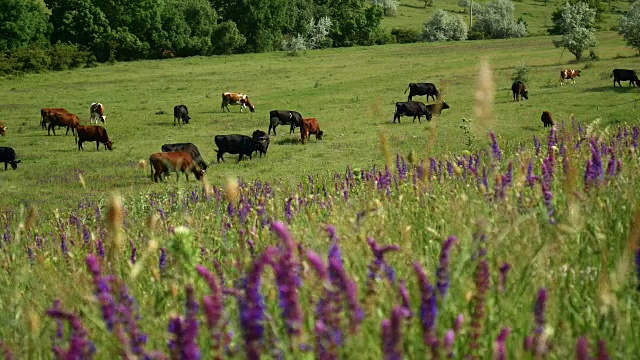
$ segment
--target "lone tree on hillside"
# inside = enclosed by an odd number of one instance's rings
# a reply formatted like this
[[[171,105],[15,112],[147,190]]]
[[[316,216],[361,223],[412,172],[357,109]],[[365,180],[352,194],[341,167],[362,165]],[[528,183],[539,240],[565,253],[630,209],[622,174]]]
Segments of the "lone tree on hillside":
[[[619,34],[623,36],[628,46],[629,46],[637,50],[640,55],[640,1],[635,1],[630,7],[628,11],[625,15],[621,17],[618,30]]]
[[[595,10],[589,8],[587,4],[583,2],[578,2],[572,5],[567,1],[561,8],[561,17],[554,19],[554,27],[557,27],[562,35],[561,40],[553,40],[553,44],[557,47],[562,47],[572,53],[576,57],[576,61],[582,60],[582,53],[587,49],[593,48],[597,43],[594,33],[595,29]]]

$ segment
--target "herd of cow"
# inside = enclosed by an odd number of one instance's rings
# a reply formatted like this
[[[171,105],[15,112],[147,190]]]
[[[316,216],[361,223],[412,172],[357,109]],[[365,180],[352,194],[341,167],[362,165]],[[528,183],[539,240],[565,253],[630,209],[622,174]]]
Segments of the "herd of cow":
[[[261,157],[266,154],[270,141],[271,131],[275,136],[277,125],[290,125],[290,135],[299,127],[303,145],[311,135],[315,135],[316,140],[322,140],[323,133],[320,129],[316,118],[303,118],[299,112],[288,110],[272,110],[269,114],[269,123],[268,132],[256,129],[251,136],[238,134],[224,135],[215,135],[214,140],[217,147],[217,162],[224,161],[223,154],[239,154],[238,163],[245,155],[251,159],[254,153],[259,152]],[[41,108],[41,127],[46,130],[49,136],[52,130],[55,136],[56,128],[66,127],[66,134],[71,130],[79,150],[83,150],[83,142],[96,142],[97,151],[102,143],[106,149],[113,150],[113,144],[104,127],[91,124],[106,123],[104,107],[101,103],[91,103],[90,108],[90,125],[83,126],[76,115],[69,113],[65,108]],[[187,178],[190,171],[199,181],[208,167],[197,148],[193,143],[162,144],[160,152],[154,153],[148,158],[151,169],[151,176],[155,182],[169,175],[169,172],[184,173]],[[396,103],[393,121],[400,123],[401,116],[413,116],[413,123],[417,117],[420,123],[423,115],[429,122],[433,115],[440,115],[442,110],[451,108],[444,100],[440,102],[441,94],[433,83],[410,83],[405,93],[409,90],[408,101]],[[228,105],[240,105],[240,112],[246,109],[254,113],[255,108],[246,94],[226,92],[222,94],[221,110],[230,111]],[[635,71],[623,69],[614,69],[612,73],[614,87],[622,81],[629,81],[629,86],[640,86],[640,81]],[[4,162],[5,172],[10,164],[14,171],[21,161],[17,159],[14,149],[9,147],[0,147],[0,162]],[[176,105],[174,109],[174,125],[190,124],[190,119],[186,105]],[[515,81],[511,87],[514,102],[528,98],[528,91],[523,81]],[[575,84],[575,79],[580,76],[580,70],[560,70],[560,86],[568,80]],[[543,111],[541,118],[545,128],[554,125],[550,111]],[[438,102],[427,104],[413,100],[413,96],[425,96],[428,103],[430,98]],[[7,128],[0,122],[0,136],[5,136]]]

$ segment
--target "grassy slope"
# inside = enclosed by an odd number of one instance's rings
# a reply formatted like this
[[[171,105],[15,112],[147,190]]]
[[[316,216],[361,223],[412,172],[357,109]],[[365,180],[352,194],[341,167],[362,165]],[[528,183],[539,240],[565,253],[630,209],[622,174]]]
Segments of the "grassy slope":
[[[402,0],[400,3],[396,16],[386,17],[383,21],[383,27],[388,29],[397,28],[409,28],[421,30],[424,22],[429,20],[434,10],[439,8],[462,15],[469,26],[469,14],[462,12],[462,8],[458,5],[458,1],[454,0],[444,1],[436,0],[432,6],[428,7],[424,7],[424,2],[417,0]],[[547,1],[537,0],[514,1],[516,18],[522,17],[528,25],[529,33],[534,36],[547,34],[547,29],[552,25],[551,20],[551,14],[565,1],[559,0],[551,0]],[[608,8],[605,14],[605,22],[602,26],[602,29],[608,29],[617,24],[620,14],[628,8],[629,3],[622,1],[612,1],[607,4]],[[483,4],[489,2],[487,0],[477,1]]]
[[[637,89],[613,89],[608,75],[614,67],[634,68],[636,60],[617,34],[598,33],[600,61],[577,65],[585,70],[575,86],[558,87],[558,69],[576,66],[570,63],[571,56],[552,46],[550,37],[475,42],[396,45],[310,51],[297,58],[277,53],[122,63],[90,69],[30,75],[0,80],[0,117],[9,128],[9,135],[0,139],[0,146],[14,147],[23,161],[18,171],[0,171],[3,192],[0,209],[22,202],[32,202],[43,208],[101,194],[115,188],[126,193],[144,189],[161,189],[150,181],[148,168],[143,171],[136,168],[138,161],[159,150],[162,143],[190,141],[198,146],[206,160],[215,161],[213,135],[229,133],[249,133],[258,128],[267,130],[269,109],[296,109],[306,116],[317,117],[326,135],[323,141],[302,146],[280,126],[266,158],[236,164],[234,156],[226,155],[227,163],[210,167],[209,180],[217,185],[229,177],[296,180],[306,174],[341,171],[348,165],[363,166],[384,161],[379,142],[380,132],[387,135],[391,151],[406,154],[413,149],[420,157],[461,151],[466,145],[460,126],[462,118],[473,117],[473,92],[480,57],[488,58],[495,71],[496,91],[494,124],[474,124],[475,136],[483,142],[489,127],[512,145],[543,133],[539,113],[550,110],[558,122],[574,113],[584,122],[602,118],[603,123],[635,121]],[[48,136],[39,127],[39,108],[64,106],[88,123],[88,106],[94,100],[106,105],[107,129],[116,146],[113,152],[98,151],[88,143],[84,152],[78,152],[71,135]],[[407,82],[433,81],[442,89],[451,108],[430,123],[420,125],[404,118],[402,125],[391,124],[394,102],[404,101]],[[224,91],[242,91],[249,94],[257,108],[256,113],[220,113],[220,94]],[[530,67],[530,101],[516,104],[511,101],[510,85],[513,66],[524,63]],[[189,107],[193,123],[181,128],[172,126],[172,107],[181,102]],[[78,180],[78,173],[87,181],[85,190]],[[187,185],[182,177],[178,186]],[[165,114],[155,115],[161,109]]]

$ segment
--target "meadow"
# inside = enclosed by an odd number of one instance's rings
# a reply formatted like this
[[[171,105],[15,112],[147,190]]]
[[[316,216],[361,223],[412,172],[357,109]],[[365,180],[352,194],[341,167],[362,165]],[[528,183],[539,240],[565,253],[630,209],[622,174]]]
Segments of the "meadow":
[[[0,145],[14,147],[22,161],[17,171],[0,171],[3,240],[0,249],[0,347],[20,358],[97,358],[291,358],[423,358],[427,357],[516,358],[632,358],[640,352],[638,182],[637,88],[612,88],[612,68],[633,68],[637,60],[615,32],[598,33],[600,60],[577,64],[551,45],[551,37],[456,43],[393,45],[303,52],[297,56],[281,53],[120,63],[73,71],[27,75],[0,80],[0,118],[9,128]],[[316,117],[325,133],[324,140],[303,145],[281,125],[265,157],[210,165],[204,183],[172,178],[156,185],[138,164],[166,142],[195,142],[206,161],[215,160],[214,134],[250,132],[267,127],[269,109],[296,109],[306,117]],[[115,147],[111,153],[88,145],[80,153],[70,135],[48,136],[39,126],[39,108],[62,105],[88,123],[88,105],[95,100],[106,105],[107,129]],[[434,81],[451,107],[430,122],[391,124],[394,102],[404,100],[408,82]],[[220,112],[220,92],[245,91],[256,105],[256,113]],[[513,103],[510,90],[513,68],[524,63],[529,69],[529,101]],[[189,107],[192,124],[173,127],[172,106],[182,103]],[[567,67],[584,69],[575,85],[559,86],[559,70]],[[544,129],[539,118],[544,109],[552,112],[557,127]],[[481,59],[486,59],[492,71],[479,72]],[[468,133],[461,128],[463,118],[472,120]]]

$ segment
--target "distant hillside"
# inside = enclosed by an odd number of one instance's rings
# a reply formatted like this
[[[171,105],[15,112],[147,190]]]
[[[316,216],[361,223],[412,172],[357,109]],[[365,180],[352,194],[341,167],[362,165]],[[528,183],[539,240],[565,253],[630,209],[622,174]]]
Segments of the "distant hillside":
[[[435,0],[432,6],[424,7],[424,1],[420,0],[402,0],[398,9],[397,16],[385,17],[382,22],[383,28],[388,29],[397,28],[422,29],[422,24],[431,18],[433,11],[437,9],[441,9],[459,14],[465,17],[467,24],[469,24],[469,14],[464,12],[462,8],[458,4],[458,0]],[[541,35],[547,35],[546,31],[552,24],[551,20],[552,12],[565,1],[555,0],[525,0],[521,1],[514,1],[516,14],[516,18],[522,16],[528,25],[529,32],[532,36]],[[609,30],[613,26],[617,25],[619,16],[621,15],[628,9],[629,3],[624,1],[611,1],[605,3],[607,7],[606,20],[602,30]],[[483,0],[478,2],[483,4],[490,1]]]

